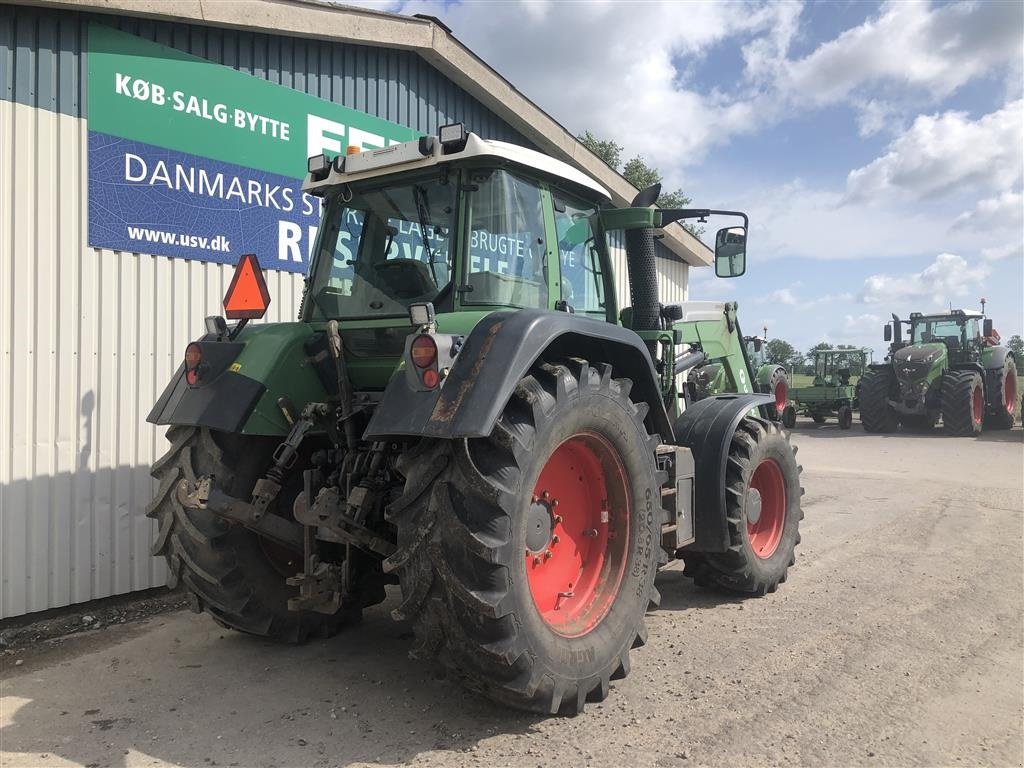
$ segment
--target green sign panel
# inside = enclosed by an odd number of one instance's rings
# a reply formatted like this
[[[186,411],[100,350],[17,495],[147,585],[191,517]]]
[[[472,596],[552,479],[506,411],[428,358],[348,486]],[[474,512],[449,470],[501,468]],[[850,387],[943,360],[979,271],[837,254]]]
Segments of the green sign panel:
[[[302,93],[96,23],[89,28],[89,126],[91,130],[297,178],[304,176],[307,158],[326,150],[328,154],[344,152],[347,145],[375,148],[416,138],[417,132],[374,116]]]
[[[409,128],[251,76],[93,22],[89,28],[88,105],[89,151],[89,244],[95,247],[233,264],[242,253],[256,253],[264,268],[305,272],[320,219],[320,202],[300,192],[309,155],[343,153],[348,145],[376,148],[416,138],[419,134]]]

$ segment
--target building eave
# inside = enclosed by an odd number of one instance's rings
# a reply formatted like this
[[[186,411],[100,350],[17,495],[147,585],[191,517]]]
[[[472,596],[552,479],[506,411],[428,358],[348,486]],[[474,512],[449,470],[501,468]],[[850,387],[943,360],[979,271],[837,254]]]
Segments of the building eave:
[[[428,18],[407,16],[315,0],[14,0],[17,4],[175,21],[413,51],[475,98],[541,150],[582,170],[608,189],[616,206],[628,206],[638,190],[587,148],[578,139],[463,44],[446,27]],[[677,223],[666,227],[661,243],[674,255],[691,266],[710,266],[713,254],[707,246]]]

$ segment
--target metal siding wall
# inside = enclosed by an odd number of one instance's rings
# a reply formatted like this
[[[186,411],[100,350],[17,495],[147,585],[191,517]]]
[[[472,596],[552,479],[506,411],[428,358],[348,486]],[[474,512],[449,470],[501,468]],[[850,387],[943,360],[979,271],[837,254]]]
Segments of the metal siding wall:
[[[666,304],[683,302],[687,300],[689,266],[675,257],[660,243],[656,243],[656,253],[658,257],[658,290],[661,303]],[[617,291],[617,302],[620,310],[631,305],[629,290],[628,271],[623,232],[614,232],[609,234],[609,247]]]
[[[164,563],[148,554],[155,527],[142,513],[154,490],[148,467],[165,450],[164,431],[146,424],[145,416],[176,368],[185,345],[203,331],[202,318],[218,311],[232,268],[222,265],[89,248],[86,244],[87,215],[86,34],[87,15],[5,6],[0,7],[0,346],[0,618],[160,585],[165,581]],[[412,53],[102,15],[98,20],[269,80],[358,108],[429,133],[445,122],[462,119],[477,133],[529,146],[526,140]],[[271,321],[291,320],[297,315],[301,276],[270,272]]]
[[[413,52],[183,24],[172,24],[131,17],[94,15],[7,6],[0,7],[0,98],[79,117],[86,116],[87,26],[93,20],[290,88],[351,107],[429,134],[435,133],[440,125],[460,120],[479,135],[535,148],[529,141]]]

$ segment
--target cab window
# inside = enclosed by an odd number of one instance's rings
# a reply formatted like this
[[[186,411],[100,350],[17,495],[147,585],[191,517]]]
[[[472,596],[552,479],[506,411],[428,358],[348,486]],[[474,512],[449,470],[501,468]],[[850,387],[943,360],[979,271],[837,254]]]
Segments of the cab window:
[[[471,172],[467,216],[469,255],[466,267],[466,280],[461,289],[463,304],[511,306],[523,308],[546,308],[548,304],[548,270],[546,260],[547,246],[540,187],[536,182],[504,171]]]
[[[554,216],[557,235],[561,272],[561,298],[577,313],[582,313],[605,320],[606,312],[603,274],[593,226],[596,207],[556,195]]]

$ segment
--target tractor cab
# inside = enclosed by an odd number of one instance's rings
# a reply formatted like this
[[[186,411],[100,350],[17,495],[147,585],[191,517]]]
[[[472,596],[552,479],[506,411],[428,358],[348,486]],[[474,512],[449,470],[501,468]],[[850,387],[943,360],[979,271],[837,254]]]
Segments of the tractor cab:
[[[981,313],[967,310],[955,310],[939,315],[923,315],[919,313],[912,313],[910,317],[910,344],[914,345],[943,344],[951,364],[963,363],[977,358],[983,344],[981,323],[982,317]]]
[[[441,327],[447,314],[505,309],[555,309],[562,306],[599,319],[615,319],[616,313],[604,238],[599,236],[598,209],[611,199],[603,187],[565,163],[518,146],[479,138],[456,127],[442,129],[441,135],[378,150],[358,152],[330,160],[325,156],[311,157],[305,191],[324,199],[324,214],[311,271],[305,319],[398,320],[407,317],[410,305],[427,302],[434,304]]]

